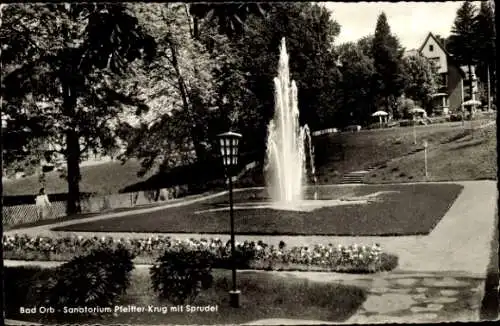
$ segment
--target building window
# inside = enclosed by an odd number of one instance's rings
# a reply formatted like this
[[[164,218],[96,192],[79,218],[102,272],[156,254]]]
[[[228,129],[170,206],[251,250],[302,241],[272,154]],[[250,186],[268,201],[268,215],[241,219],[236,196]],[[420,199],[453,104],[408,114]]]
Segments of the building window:
[[[434,48],[432,44],[430,45],[429,46],[429,51],[432,52]]]

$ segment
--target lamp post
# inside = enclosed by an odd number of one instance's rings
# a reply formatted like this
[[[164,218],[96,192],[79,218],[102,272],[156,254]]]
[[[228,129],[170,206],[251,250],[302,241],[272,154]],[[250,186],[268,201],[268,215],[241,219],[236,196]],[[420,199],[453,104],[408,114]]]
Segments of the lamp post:
[[[427,151],[428,143],[425,139],[423,142],[424,150],[424,154],[425,174],[426,180],[428,177],[428,170],[427,155]]]
[[[232,132],[227,132],[222,134],[218,135],[222,159],[226,174],[229,180],[228,184],[229,188],[230,216],[231,255],[232,271],[232,290],[229,291],[230,297],[230,307],[239,308],[240,291],[236,287],[236,275],[235,252],[234,216],[233,211],[233,190],[232,179],[238,163],[238,151],[239,141],[243,135]]]
[[[418,144],[417,143],[416,126],[417,121],[416,120],[416,114],[417,113],[413,112],[413,131],[414,145]]]

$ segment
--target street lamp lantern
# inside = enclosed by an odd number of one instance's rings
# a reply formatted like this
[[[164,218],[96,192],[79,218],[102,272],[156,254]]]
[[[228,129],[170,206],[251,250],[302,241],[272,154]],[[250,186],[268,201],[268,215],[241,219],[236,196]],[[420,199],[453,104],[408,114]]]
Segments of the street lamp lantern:
[[[232,271],[232,290],[229,292],[230,296],[230,307],[239,308],[240,296],[240,292],[236,287],[236,274],[235,251],[234,217],[233,208],[233,190],[232,179],[235,169],[238,164],[238,150],[239,142],[242,136],[241,134],[231,132],[228,132],[218,135],[220,148],[224,167],[228,178],[229,192],[230,216],[231,255]]]
[[[239,141],[243,135],[237,133],[231,132],[227,132],[222,134],[218,135],[221,152],[222,157],[224,166],[228,172],[228,174],[232,174],[234,167],[236,167],[238,163],[238,153]]]

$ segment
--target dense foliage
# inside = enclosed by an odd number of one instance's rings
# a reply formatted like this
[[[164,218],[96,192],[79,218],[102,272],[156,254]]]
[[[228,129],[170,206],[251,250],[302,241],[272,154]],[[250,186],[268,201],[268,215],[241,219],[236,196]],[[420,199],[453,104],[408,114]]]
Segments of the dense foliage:
[[[119,121],[119,115],[125,107],[142,110],[144,106],[135,96],[133,87],[120,77],[127,69],[128,63],[140,58],[147,58],[154,53],[154,43],[137,24],[137,19],[121,4],[10,4],[4,10],[0,41],[5,46],[2,52],[2,94],[3,102],[2,114],[17,122],[12,126],[17,129],[30,128],[30,133],[18,133],[23,140],[12,152],[17,154],[24,153],[23,158],[33,158],[32,154],[47,150],[40,142],[63,155],[67,164],[68,194],[68,215],[80,212],[79,198],[80,162],[83,154],[94,150],[111,151],[116,148],[115,127]],[[30,165],[39,165],[39,157],[30,160]]]
[[[437,70],[435,66],[432,62],[421,56],[410,56],[406,58],[405,57],[403,62],[407,80],[404,91],[406,97],[413,99],[418,105],[429,111],[432,111],[431,101],[432,101],[431,95],[437,92],[438,89]]]
[[[34,289],[38,288],[43,280],[47,280],[53,273],[53,271],[49,269],[43,269],[37,266],[21,266],[17,267],[5,267],[3,271],[4,289],[4,294],[6,299],[5,306],[5,312],[7,317],[11,317],[19,314],[19,307],[31,307],[36,306],[40,303],[40,299],[33,290]]]

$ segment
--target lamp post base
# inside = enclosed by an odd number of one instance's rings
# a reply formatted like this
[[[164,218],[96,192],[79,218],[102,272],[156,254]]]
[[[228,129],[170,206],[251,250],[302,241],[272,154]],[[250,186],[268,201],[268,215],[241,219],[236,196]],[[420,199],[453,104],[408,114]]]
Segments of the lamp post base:
[[[229,291],[230,299],[230,306],[234,308],[239,308],[240,306],[240,297],[241,291],[239,290],[235,290],[237,291]]]

